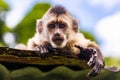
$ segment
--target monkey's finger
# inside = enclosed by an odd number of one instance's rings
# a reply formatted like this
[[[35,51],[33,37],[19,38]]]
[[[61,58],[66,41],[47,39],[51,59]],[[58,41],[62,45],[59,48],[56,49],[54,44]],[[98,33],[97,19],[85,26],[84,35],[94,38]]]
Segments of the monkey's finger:
[[[75,45],[75,47],[81,49],[79,50],[83,50],[83,47],[79,46],[80,45]]]
[[[39,49],[40,53],[47,53],[49,51],[45,48],[47,47],[41,46],[39,46]]]
[[[41,52],[40,53],[40,48],[39,47],[35,47],[35,52],[38,53],[36,54],[40,56]]]
[[[95,69],[94,69],[90,71],[87,76],[89,77],[93,77],[99,74],[97,73],[95,73]]]
[[[96,69],[97,69],[95,65],[92,70],[89,72],[87,76],[93,77],[99,74],[97,72]]]
[[[94,57],[90,58],[90,60],[86,63],[90,66],[94,66],[96,61],[96,57]]]
[[[97,72],[98,74],[102,71],[103,67],[101,64],[98,64],[98,66],[96,70],[96,74]]]
[[[49,52],[47,48],[47,46],[42,46],[43,49],[43,53],[48,53]]]
[[[42,59],[44,59],[48,56],[45,54],[49,52],[48,51],[46,47],[45,46],[41,46],[40,48],[41,50],[40,51],[40,55]]]
[[[92,53],[92,55],[88,62],[86,63],[90,66],[94,66],[94,65],[96,61],[97,55],[93,55]]]
[[[44,48],[43,46],[38,46],[35,48],[35,52],[40,56],[41,56],[42,59],[45,59],[46,57],[45,51],[46,52],[47,52]]]
[[[44,47],[42,46],[39,47],[40,49],[41,54],[44,53]]]
[[[93,77],[99,74],[104,67],[103,65],[102,65],[98,62],[96,62],[92,69],[88,74],[88,76]]]
[[[94,77],[98,75],[98,72],[97,74],[95,70],[91,70],[93,71],[89,72],[87,76],[90,77]]]

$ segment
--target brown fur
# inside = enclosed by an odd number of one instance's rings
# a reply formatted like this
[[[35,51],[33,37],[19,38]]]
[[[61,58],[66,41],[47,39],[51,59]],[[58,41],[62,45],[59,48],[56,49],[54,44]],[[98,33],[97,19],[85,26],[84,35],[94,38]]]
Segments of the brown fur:
[[[92,70],[91,71],[89,74],[89,75],[93,76],[98,74],[104,66],[104,60],[100,50],[98,46],[95,42],[90,41],[90,40],[85,38],[83,34],[79,32],[78,25],[78,24],[77,20],[73,18],[69,12],[63,7],[59,6],[55,6],[55,7],[50,8],[40,20],[37,20],[37,24],[36,31],[35,35],[31,38],[29,40],[26,48],[24,49],[33,50],[39,50],[41,54],[42,53],[47,53],[49,51],[48,47],[51,46],[52,48],[56,48],[59,51],[63,53],[67,53],[75,55],[80,55],[86,58],[90,58],[85,60],[90,60],[88,62],[91,67],[91,61],[94,61],[94,57],[95,59],[97,55],[97,58]],[[94,51],[89,54],[89,52],[85,51],[83,50],[87,50],[89,51],[90,49],[94,49],[97,51]],[[74,46],[76,46],[76,45],[83,48],[82,52],[81,49]],[[20,49],[19,45],[17,48],[19,47],[19,49]],[[86,55],[88,56],[83,56]],[[22,47],[21,49],[23,49]],[[95,53],[97,54],[94,54]]]

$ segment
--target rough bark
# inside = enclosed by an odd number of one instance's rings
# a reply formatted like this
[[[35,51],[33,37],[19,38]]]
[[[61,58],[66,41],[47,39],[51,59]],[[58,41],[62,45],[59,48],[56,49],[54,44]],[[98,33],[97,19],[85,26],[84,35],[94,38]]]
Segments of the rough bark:
[[[86,63],[88,63],[84,60],[81,60],[77,58],[70,56],[72,55],[64,54],[65,53],[59,54],[58,52],[48,53],[45,55],[48,56],[44,59],[34,51],[24,50],[20,50],[7,47],[0,47],[0,63],[5,65],[9,68],[12,69],[20,67],[22,64],[22,67],[27,66],[36,66],[40,68],[42,66],[43,68],[43,66],[47,68],[49,66],[67,66],[74,69],[84,69],[89,68]],[[44,70],[46,70],[45,68]]]

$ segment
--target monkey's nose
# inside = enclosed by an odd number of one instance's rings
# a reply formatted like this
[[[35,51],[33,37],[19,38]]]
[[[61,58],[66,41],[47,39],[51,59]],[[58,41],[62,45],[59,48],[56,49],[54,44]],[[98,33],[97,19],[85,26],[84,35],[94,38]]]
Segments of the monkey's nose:
[[[55,36],[60,37],[60,33],[56,33]]]

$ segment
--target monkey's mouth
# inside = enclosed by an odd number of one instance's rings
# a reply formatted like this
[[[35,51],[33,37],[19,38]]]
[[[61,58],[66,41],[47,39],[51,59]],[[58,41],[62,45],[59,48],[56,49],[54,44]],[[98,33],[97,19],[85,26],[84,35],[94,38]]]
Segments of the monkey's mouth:
[[[64,38],[54,38],[52,39],[55,44],[57,45],[61,45],[64,40]]]

